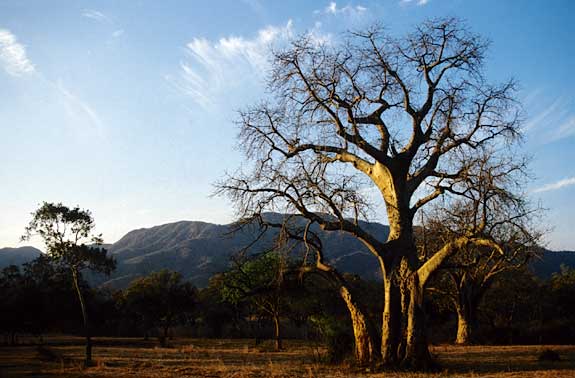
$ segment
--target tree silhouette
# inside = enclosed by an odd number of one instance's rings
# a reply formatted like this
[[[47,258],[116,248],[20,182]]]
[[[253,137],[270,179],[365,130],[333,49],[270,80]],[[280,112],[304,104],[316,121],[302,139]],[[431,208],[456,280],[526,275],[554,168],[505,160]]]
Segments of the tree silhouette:
[[[45,244],[47,256],[55,262],[68,270],[72,277],[75,290],[80,304],[84,325],[84,332],[86,340],[85,355],[85,366],[92,365],[92,343],[90,333],[87,306],[80,283],[82,271],[86,269],[107,274],[111,273],[115,267],[115,260],[107,255],[107,250],[97,247],[103,243],[101,235],[92,234],[95,224],[91,214],[88,210],[83,210],[78,207],[70,208],[60,203],[55,204],[44,202],[32,215],[32,219],[26,228],[21,240],[28,240],[35,235],[40,236]]]

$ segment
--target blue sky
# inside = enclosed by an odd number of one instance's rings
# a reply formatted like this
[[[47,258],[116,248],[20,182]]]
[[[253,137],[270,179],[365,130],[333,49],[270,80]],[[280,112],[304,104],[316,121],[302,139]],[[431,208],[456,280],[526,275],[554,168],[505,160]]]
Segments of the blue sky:
[[[234,124],[237,110],[263,96],[267,47],[306,31],[321,39],[337,40],[343,31],[381,22],[394,33],[404,33],[426,17],[455,16],[465,19],[472,30],[492,40],[485,71],[492,82],[514,77],[521,84],[520,98],[526,110],[524,150],[532,157],[531,170],[535,178],[527,189],[532,199],[549,209],[545,223],[554,230],[547,238],[551,249],[575,249],[575,239],[572,235],[575,206],[575,89],[575,27],[572,21],[575,5],[573,1],[398,0],[382,1],[183,1],[86,1],[0,0],[0,242],[0,246],[16,246],[32,211],[43,201],[58,202],[90,209],[106,241],[114,242],[130,230],[185,219],[224,223],[233,221],[233,212],[226,200],[210,197],[213,182],[242,165],[241,154],[234,148],[237,129]]]

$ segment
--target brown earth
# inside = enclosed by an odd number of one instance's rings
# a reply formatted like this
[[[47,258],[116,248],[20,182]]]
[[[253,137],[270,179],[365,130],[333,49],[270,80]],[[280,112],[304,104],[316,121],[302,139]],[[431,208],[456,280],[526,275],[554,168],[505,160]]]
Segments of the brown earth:
[[[310,343],[289,340],[285,342],[285,352],[271,352],[271,343],[256,347],[252,340],[226,340],[180,339],[170,341],[170,348],[161,348],[153,341],[123,338],[95,338],[94,367],[82,368],[82,339],[73,337],[52,337],[46,339],[46,345],[40,348],[33,345],[0,346],[0,377],[111,377],[115,378],[130,377],[220,377],[233,378],[256,377],[334,377],[338,378],[353,377],[385,378],[392,377],[404,378],[443,377],[495,377],[499,378],[540,377],[575,377],[575,346],[464,346],[442,345],[432,347],[432,352],[444,369],[440,372],[431,374],[401,372],[386,372],[372,373],[354,368],[346,364],[337,366],[322,363],[321,357],[325,351],[321,346]],[[558,362],[540,362],[537,357],[545,348],[558,352],[562,360]]]

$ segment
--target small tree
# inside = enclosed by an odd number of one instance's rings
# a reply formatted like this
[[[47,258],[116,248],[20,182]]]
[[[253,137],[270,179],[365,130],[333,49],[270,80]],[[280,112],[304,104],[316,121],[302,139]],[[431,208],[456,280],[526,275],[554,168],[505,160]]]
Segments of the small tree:
[[[278,252],[272,251],[259,255],[237,258],[235,268],[225,273],[223,277],[222,294],[223,298],[231,303],[247,302],[255,307],[259,312],[273,320],[274,326],[275,350],[278,351],[282,349],[281,318],[287,306],[286,289],[286,261],[284,256]]]
[[[164,346],[167,339],[169,330],[183,314],[192,310],[197,300],[197,296],[196,289],[192,286],[190,282],[184,282],[180,273],[167,270],[156,271],[145,277],[134,280],[125,291],[125,303],[129,310],[136,312],[141,318],[144,324],[160,327],[164,331],[159,339],[162,346]]]
[[[86,269],[107,274],[110,274],[115,267],[115,260],[107,254],[107,250],[98,247],[103,243],[101,234],[97,235],[93,233],[95,223],[91,213],[78,207],[70,208],[60,203],[56,204],[45,202],[32,214],[32,219],[26,228],[22,240],[28,240],[35,235],[40,235],[46,247],[46,253],[54,262],[61,265],[69,271],[72,277],[74,286],[81,308],[84,326],[84,333],[86,338],[85,357],[85,366],[91,365],[92,347],[86,301],[80,285],[82,271]]]
[[[468,235],[479,235],[495,243],[483,245],[470,243],[455,243],[455,251],[451,254],[442,270],[443,274],[431,290],[447,296],[451,300],[458,317],[457,344],[468,344],[474,341],[474,332],[477,325],[477,309],[485,294],[497,277],[504,272],[521,268],[540,250],[538,244],[543,233],[535,228],[533,224],[534,216],[540,213],[542,209],[531,207],[522,194],[516,190],[524,175],[524,164],[516,158],[498,159],[493,162],[489,154],[477,158],[476,163],[468,168],[465,185],[448,189],[456,194],[456,197],[445,196],[442,206],[436,206],[424,224],[420,242],[422,258],[426,257],[427,251],[436,249]]]
[[[325,259],[323,243],[317,231],[312,230],[312,222],[300,216],[286,216],[282,223],[275,223],[258,216],[259,221],[265,228],[269,227],[280,229],[282,235],[281,239],[285,243],[289,240],[303,243],[306,248],[300,269],[301,273],[318,273],[328,280],[335,289],[345,304],[352,322],[356,362],[361,365],[366,365],[373,361],[378,349],[378,341],[375,336],[376,330],[375,326],[368,316],[363,304],[352,293],[352,286],[344,276]]]

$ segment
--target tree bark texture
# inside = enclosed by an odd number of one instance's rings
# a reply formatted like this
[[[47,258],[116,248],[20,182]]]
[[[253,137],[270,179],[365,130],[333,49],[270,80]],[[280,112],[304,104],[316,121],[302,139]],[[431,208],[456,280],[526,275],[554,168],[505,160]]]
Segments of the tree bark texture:
[[[273,318],[274,322],[274,329],[275,347],[275,351],[279,351],[283,349],[282,341],[281,328],[280,320],[279,315],[275,314]]]
[[[456,308],[458,319],[457,329],[456,344],[465,345],[471,344],[475,342],[475,331],[477,324],[477,308],[480,296],[477,292],[474,291],[469,282],[463,281],[459,290],[458,299],[458,303],[456,303]]]
[[[353,299],[350,292],[345,286],[341,286],[339,291],[341,297],[345,302],[351,317],[354,336],[356,361],[361,365],[368,365],[373,363],[377,357],[378,353],[376,346],[374,343],[375,337],[375,331],[369,320],[359,306]]]

